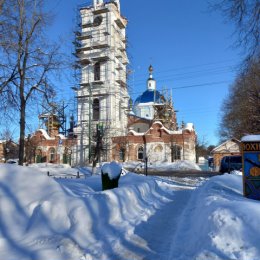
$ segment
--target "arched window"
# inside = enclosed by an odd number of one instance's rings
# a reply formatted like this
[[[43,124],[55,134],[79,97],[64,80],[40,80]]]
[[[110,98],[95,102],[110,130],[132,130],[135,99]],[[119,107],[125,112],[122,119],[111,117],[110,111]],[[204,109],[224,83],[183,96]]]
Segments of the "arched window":
[[[144,151],[143,147],[139,147],[138,150],[138,160],[143,160],[144,158]]]
[[[53,162],[55,161],[55,149],[54,148],[50,148],[49,155],[50,160],[48,161]]]
[[[124,163],[125,159],[125,149],[124,148],[120,148],[119,153],[119,157],[120,161],[123,161]]]
[[[94,98],[92,107],[93,109],[93,119],[94,121],[98,121],[100,117],[100,104],[99,99],[95,99]]]
[[[100,76],[101,67],[100,62],[96,62],[98,63],[95,63],[94,68],[94,81],[99,81],[101,77]]]

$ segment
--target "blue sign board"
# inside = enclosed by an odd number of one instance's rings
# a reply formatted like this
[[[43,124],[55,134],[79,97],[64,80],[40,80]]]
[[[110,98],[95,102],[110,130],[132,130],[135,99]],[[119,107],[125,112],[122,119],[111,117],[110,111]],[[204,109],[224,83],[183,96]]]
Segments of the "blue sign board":
[[[260,142],[256,141],[242,141],[243,163],[243,188],[244,196],[245,196],[252,199],[260,200]]]

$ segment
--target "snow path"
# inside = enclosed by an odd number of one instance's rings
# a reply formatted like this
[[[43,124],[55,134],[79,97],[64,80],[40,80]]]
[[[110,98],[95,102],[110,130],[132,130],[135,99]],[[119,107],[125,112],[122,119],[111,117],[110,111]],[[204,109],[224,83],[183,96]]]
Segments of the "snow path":
[[[156,214],[151,217],[147,222],[141,223],[136,229],[134,233],[146,241],[148,246],[151,251],[147,253],[146,257],[143,259],[161,259],[159,260],[167,259],[169,252],[168,252],[172,242],[171,238],[174,236],[181,214],[186,206],[190,198],[192,191],[185,190],[176,192],[175,196],[173,201],[167,204],[161,209],[158,210]]]
[[[146,242],[149,249],[146,253],[144,260],[158,259],[163,260],[167,260],[169,256],[169,250],[174,242],[172,240],[174,236],[178,226],[183,211],[186,207],[192,195],[193,191],[197,185],[201,183],[201,180],[196,179],[190,180],[185,179],[175,178],[175,187],[173,190],[173,194],[172,201],[166,204],[161,208],[145,222],[143,222],[135,228],[135,235],[141,238]],[[172,186],[172,181],[170,180],[161,179],[162,182],[169,182]]]

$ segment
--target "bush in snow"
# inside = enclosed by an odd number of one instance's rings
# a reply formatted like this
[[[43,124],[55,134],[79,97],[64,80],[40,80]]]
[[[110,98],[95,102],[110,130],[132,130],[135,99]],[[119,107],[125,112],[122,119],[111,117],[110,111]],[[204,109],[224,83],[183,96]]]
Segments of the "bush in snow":
[[[102,185],[102,189],[104,190],[116,188],[118,187],[118,183],[120,176],[122,172],[122,166],[119,164],[115,162],[110,162],[112,163],[106,163],[102,166],[101,171]]]

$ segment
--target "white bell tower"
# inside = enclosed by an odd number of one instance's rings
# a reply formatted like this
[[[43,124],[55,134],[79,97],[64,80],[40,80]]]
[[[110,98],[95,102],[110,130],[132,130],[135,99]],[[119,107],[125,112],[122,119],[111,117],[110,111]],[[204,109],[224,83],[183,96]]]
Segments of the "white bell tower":
[[[102,149],[102,156],[101,160],[106,161],[112,160],[112,137],[117,136],[124,135],[127,127],[127,116],[126,110],[128,107],[129,96],[127,86],[127,77],[126,79],[128,59],[126,51],[126,32],[127,21],[120,13],[120,4],[119,0],[113,1],[93,0],[93,5],[80,8],[81,22],[81,29],[78,35],[79,46],[76,50],[76,54],[81,68],[81,78],[80,87],[77,91],[78,109],[78,125],[77,130],[78,140],[78,148],[77,163],[86,164],[91,162],[91,158],[95,144],[96,132],[98,127],[101,127],[103,132]]]

